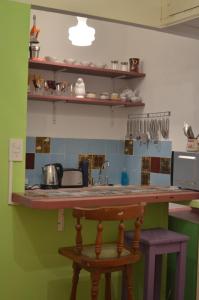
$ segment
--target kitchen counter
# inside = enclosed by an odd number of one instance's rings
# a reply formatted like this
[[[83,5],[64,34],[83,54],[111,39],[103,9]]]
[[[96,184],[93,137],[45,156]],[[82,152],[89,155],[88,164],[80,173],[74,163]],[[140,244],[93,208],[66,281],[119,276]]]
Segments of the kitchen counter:
[[[144,202],[149,203],[175,202],[188,201],[195,199],[199,199],[199,192],[195,191],[178,189],[178,188],[170,186],[166,187],[158,186],[138,186],[130,185],[128,186],[100,186],[84,188],[73,188],[50,190],[43,190],[39,189],[35,190],[28,190],[23,193],[13,193],[12,198],[13,202],[17,204],[21,204],[27,207],[37,209],[54,209],[71,208],[79,206],[82,207],[101,206],[112,205],[128,205],[128,204]]]

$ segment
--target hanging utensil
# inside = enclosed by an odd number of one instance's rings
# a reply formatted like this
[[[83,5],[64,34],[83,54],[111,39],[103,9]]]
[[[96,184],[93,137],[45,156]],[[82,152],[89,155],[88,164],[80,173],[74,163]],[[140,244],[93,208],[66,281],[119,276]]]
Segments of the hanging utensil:
[[[147,145],[149,140],[148,131],[147,124],[147,120],[144,120],[142,124],[141,140],[141,143],[146,144],[147,142]]]
[[[154,135],[155,135],[154,138],[154,142],[157,143],[158,143],[159,139],[159,127],[158,120],[156,119],[154,119],[154,132],[155,130]]]
[[[191,126],[189,126],[187,131],[187,135],[189,139],[194,139],[195,137]]]
[[[129,125],[129,139],[131,139],[132,141],[133,137],[133,125],[132,120],[130,120]]]
[[[169,118],[166,118],[165,123],[165,139],[168,139],[169,137],[169,131],[170,123]]]
[[[184,122],[183,130],[186,137],[188,137],[187,133],[189,125],[188,123]]]
[[[136,119],[135,119],[133,120],[132,121],[132,133],[133,139],[136,139],[136,133],[137,135],[136,130]]]
[[[126,133],[125,140],[128,140],[130,135],[130,120],[127,120],[127,126]]]

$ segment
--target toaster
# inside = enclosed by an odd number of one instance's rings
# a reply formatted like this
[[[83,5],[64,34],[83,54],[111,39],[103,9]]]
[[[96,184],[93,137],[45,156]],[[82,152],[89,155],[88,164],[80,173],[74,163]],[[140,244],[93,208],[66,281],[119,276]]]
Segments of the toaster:
[[[67,168],[63,169],[63,175],[61,181],[61,187],[65,188],[74,187],[83,187],[83,174],[81,170],[79,169],[70,168]]]

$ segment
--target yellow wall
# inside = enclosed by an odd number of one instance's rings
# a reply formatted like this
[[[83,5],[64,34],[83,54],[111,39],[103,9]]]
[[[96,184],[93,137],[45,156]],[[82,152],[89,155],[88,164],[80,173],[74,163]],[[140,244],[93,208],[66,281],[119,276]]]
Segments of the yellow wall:
[[[85,1],[77,0],[55,0],[14,0],[18,2],[28,3],[39,6],[44,7],[48,7],[52,9],[58,9],[70,12],[76,12],[74,13],[84,14],[92,16],[96,16],[113,20],[138,24],[157,27],[160,25],[161,4],[160,0],[127,0],[123,1],[119,0],[83,0]]]
[[[83,14],[90,16],[98,17],[116,21],[158,28],[163,28],[171,25],[176,24],[193,19],[199,16],[199,0],[150,0],[127,0],[123,1],[119,0],[83,0],[85,1],[77,0],[55,0],[10,0],[13,1],[27,3],[37,7],[46,8],[53,10],[59,9],[68,13]],[[198,1],[198,7],[196,6]]]

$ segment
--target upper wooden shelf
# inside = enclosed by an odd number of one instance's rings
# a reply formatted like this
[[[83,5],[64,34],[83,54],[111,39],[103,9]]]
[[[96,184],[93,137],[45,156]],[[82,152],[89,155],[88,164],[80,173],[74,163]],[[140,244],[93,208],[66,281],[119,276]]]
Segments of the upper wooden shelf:
[[[132,72],[128,72],[119,70],[115,70],[104,68],[91,67],[87,66],[79,65],[74,65],[56,62],[49,62],[44,60],[40,60],[32,59],[34,60],[29,60],[29,68],[45,70],[59,71],[71,73],[76,73],[90,75],[105,77],[116,78],[124,79],[128,79],[144,77],[145,75],[144,73]]]

